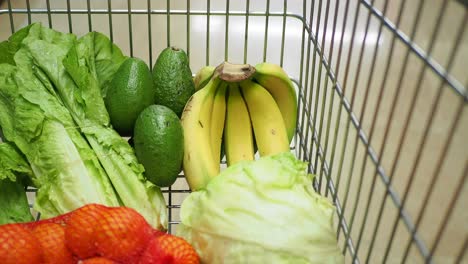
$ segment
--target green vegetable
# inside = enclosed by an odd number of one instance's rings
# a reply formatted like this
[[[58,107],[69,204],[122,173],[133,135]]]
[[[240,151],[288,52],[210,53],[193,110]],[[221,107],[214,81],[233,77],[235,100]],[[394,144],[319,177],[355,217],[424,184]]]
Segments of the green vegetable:
[[[34,67],[26,53],[20,50],[15,55],[15,61],[18,66],[13,66],[9,64],[0,64],[0,123],[5,139],[14,143],[25,156],[30,164],[34,172],[33,183],[39,188],[34,206],[37,211],[41,212],[43,218],[47,218],[71,211],[88,203],[99,203],[111,206],[118,206],[118,200],[109,181],[96,156],[78,130],[69,113],[61,103],[50,91],[51,87],[50,83],[43,84],[41,80],[35,77],[33,71]]]
[[[31,214],[25,190],[25,186],[29,179],[32,175],[32,171],[28,163],[15,147],[9,143],[0,142],[0,225],[9,223],[26,222],[34,220]]]
[[[204,263],[344,263],[344,258],[337,245],[336,233],[333,224],[334,207],[327,200],[316,193],[312,186],[312,176],[306,173],[306,164],[298,160],[290,152],[262,158],[256,161],[242,162],[228,168],[210,182],[205,189],[191,193],[184,201],[181,208],[181,224],[177,230],[178,235],[182,236],[194,246]]]
[[[14,58],[15,53],[17,52],[20,47],[20,44],[23,39],[28,35],[31,25],[30,25],[21,29],[13,34],[8,40],[1,42],[0,43],[0,63],[6,63],[10,64],[15,65]]]
[[[101,68],[106,62],[111,63],[118,53],[100,52],[95,51],[103,51],[102,47],[112,47],[116,49],[107,38],[92,32],[77,40],[74,35],[61,33],[36,24],[31,27],[28,36],[22,41],[22,47],[18,52],[23,51],[32,57],[33,68],[37,68],[37,75],[43,79],[50,80],[52,89],[56,92],[56,96],[69,111],[80,132],[84,135],[97,156],[113,186],[121,204],[133,208],[145,217],[150,224],[161,229],[166,228],[167,222],[165,202],[162,193],[158,187],[145,180],[143,175],[144,169],[142,165],[138,163],[133,150],[127,142],[114,130],[110,127],[108,114],[102,97],[100,84],[106,83],[111,74],[109,69],[105,70]],[[97,61],[102,62],[99,67]]]
[[[104,35],[100,33],[96,32],[92,32],[88,34],[93,40],[94,50],[94,60],[96,73],[98,82],[101,89],[102,95],[104,97],[106,96],[108,87],[112,79],[117,71],[121,65],[127,58],[127,57],[123,55],[120,49],[114,44]],[[93,56],[90,56],[91,61]]]

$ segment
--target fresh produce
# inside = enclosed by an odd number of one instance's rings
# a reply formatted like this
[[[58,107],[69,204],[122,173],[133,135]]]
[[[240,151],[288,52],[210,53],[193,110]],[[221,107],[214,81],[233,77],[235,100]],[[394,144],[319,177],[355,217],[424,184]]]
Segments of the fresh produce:
[[[101,89],[101,96],[105,98],[111,82],[117,71],[127,58],[122,52],[118,46],[109,41],[108,37],[98,32],[91,32],[88,34],[89,38],[83,38],[81,39],[89,42],[86,46],[90,47],[94,46],[91,51],[94,51],[94,57],[89,55],[89,60],[91,63],[91,68],[94,61],[95,75]]]
[[[151,73],[145,62],[137,58],[128,58],[119,68],[112,80],[109,86],[105,99],[105,104],[109,114],[113,128],[123,136],[131,136],[135,122],[141,111],[150,105],[154,103],[154,91],[152,81]]]
[[[81,261],[80,264],[118,264],[118,263],[106,258],[98,257],[93,257],[95,258],[86,259]]]
[[[0,257],[2,264],[19,263],[37,264],[60,263],[115,263],[124,264],[147,263],[162,263],[185,264],[190,263],[199,264],[199,259],[197,253],[184,239],[153,229],[145,219],[133,209],[126,207],[110,207],[94,204],[90,204],[56,218],[21,224],[9,224],[0,226]]]
[[[297,100],[294,85],[284,70],[278,65],[265,62],[255,65],[256,72],[253,79],[256,82],[266,89],[271,94],[278,105],[279,108],[283,117],[288,135],[289,143],[291,141],[295,133],[297,120]]]
[[[219,161],[224,148],[226,154],[228,166],[242,160],[254,160],[257,145],[261,157],[289,151],[289,144],[293,136],[297,117],[297,104],[289,101],[292,99],[296,100],[296,95],[292,83],[284,72],[281,67],[263,63],[259,65],[261,72],[257,75],[255,68],[248,64],[240,65],[224,62],[213,70],[208,66],[201,69],[195,78],[199,88],[187,103],[181,117],[184,130],[184,137],[192,139],[184,142],[184,158],[183,167],[185,175],[191,189],[196,190],[203,188],[214,177],[219,173]],[[284,114],[289,115],[286,123],[277,101],[282,101],[281,105],[285,108]],[[257,77],[269,88],[264,87],[256,82]],[[275,96],[287,97],[287,99],[275,98]],[[204,80],[209,80],[207,84],[203,86]],[[227,92],[223,90],[227,84]],[[226,106],[226,92],[228,97]],[[270,91],[274,91],[274,97]],[[225,126],[219,126],[222,122]],[[252,127],[255,140],[252,135]],[[293,124],[294,128],[288,127]],[[220,135],[224,135],[222,140]]]
[[[229,86],[228,108],[225,122],[224,135],[224,143],[227,161],[227,165],[230,166],[242,160],[253,160],[254,158],[253,136],[252,127],[247,106],[240,92],[239,84],[235,83],[231,83]]]
[[[32,176],[32,171],[26,160],[12,144],[4,142],[0,142],[0,225],[10,223],[33,221],[33,217],[30,211],[25,190],[25,187]]]
[[[92,32],[78,39],[72,34],[65,34],[43,27],[39,24],[33,24],[27,28],[27,34],[22,33],[23,39],[15,38],[16,44],[8,44],[9,48],[4,51],[0,50],[7,58],[13,47],[19,47],[13,58],[15,65],[5,63],[0,65],[0,111],[0,123],[6,139],[15,143],[36,171],[35,183],[39,189],[34,207],[46,218],[68,212],[88,203],[96,203],[113,206],[124,205],[133,208],[143,215],[152,226],[163,229],[167,226],[165,201],[159,188],[146,180],[143,175],[144,168],[137,160],[132,147],[110,125],[110,119],[102,97],[103,91],[124,58],[114,45],[103,35]]]
[[[220,172],[220,164],[214,159],[214,155],[212,150],[210,133],[212,124],[212,113],[214,100],[218,86],[222,80],[216,77],[211,79],[209,83],[202,89],[198,91],[190,98],[185,107],[181,118],[184,134],[184,152],[183,167],[186,179],[192,190],[196,190],[202,188],[214,177]]]
[[[205,86],[209,81],[213,75],[215,70],[215,67],[211,66],[204,66],[197,72],[194,78],[195,91],[197,91]]]
[[[5,225],[0,225],[0,258],[3,264],[24,264],[43,263],[43,255],[39,241],[35,237],[31,230],[20,224],[7,224]]]
[[[209,182],[206,188],[192,193],[183,201],[181,208],[181,223],[177,229],[177,234],[185,239],[195,248],[203,263],[344,263],[344,259],[337,244],[336,232],[333,223],[334,207],[328,200],[316,193],[312,186],[313,176],[306,173],[307,164],[296,159],[292,153],[286,152],[280,154],[264,157],[258,160],[241,162],[229,167]]]
[[[286,130],[282,116],[277,104],[269,92],[261,86],[250,80],[245,80],[240,83],[242,93],[248,108],[254,132],[256,142],[261,156],[271,155],[283,152],[289,151],[289,142]]]
[[[66,246],[65,237],[65,227],[56,223],[44,223],[39,225],[38,225],[32,229],[32,232],[39,243],[42,253],[44,263],[50,264],[55,263],[71,264],[75,263],[74,259],[71,252]]]
[[[81,259],[86,259],[98,255],[98,251],[97,246],[94,242],[94,235],[96,232],[98,220],[102,217],[102,212],[107,209],[105,206],[96,204],[89,204],[73,211],[66,223],[67,226],[65,234],[67,246],[74,255]]]
[[[147,247],[143,253],[139,263],[140,264],[199,264],[199,258],[195,250],[188,242],[181,238],[176,236],[168,235],[164,235],[162,236],[154,237],[149,243]]]
[[[111,208],[102,212],[96,223],[94,231],[94,244],[96,245],[98,254],[120,262],[130,262],[139,257],[140,254],[145,248],[152,236],[151,228],[144,218],[135,211],[131,209],[122,207]]]
[[[142,111],[136,122],[134,130],[134,143],[135,151],[139,161],[142,163],[146,171],[145,175],[149,181],[161,187],[167,187],[173,184],[176,180],[178,175],[181,170],[184,150],[184,136],[181,123],[177,115],[170,108],[160,105],[151,105]]]
[[[211,117],[210,134],[211,142],[210,144],[212,149],[213,157],[216,163],[220,164],[221,156],[221,150],[224,126],[225,121],[226,107],[226,98],[227,84],[222,82],[217,89],[216,93],[214,97],[213,106]]]
[[[174,47],[168,47],[160,53],[154,65],[152,74],[155,92],[155,103],[159,105],[163,105],[168,107],[180,116],[188,99],[194,93],[195,89],[191,71],[186,53],[181,49]]]
[[[34,206],[37,211],[41,212],[43,218],[49,218],[75,209],[87,203],[97,203],[115,206],[118,205],[118,201],[110,183],[96,156],[78,130],[69,113],[54,94],[50,83],[43,82],[35,76],[32,70],[32,66],[22,66],[21,63],[30,62],[24,51],[15,53],[18,66],[7,64],[0,64],[0,123],[6,140],[13,142],[24,155],[35,171],[33,181],[38,190]]]

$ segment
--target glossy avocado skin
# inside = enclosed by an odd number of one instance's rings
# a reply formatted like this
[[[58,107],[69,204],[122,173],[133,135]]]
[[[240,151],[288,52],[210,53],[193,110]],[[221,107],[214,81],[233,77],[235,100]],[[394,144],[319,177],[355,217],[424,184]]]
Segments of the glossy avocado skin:
[[[145,175],[147,179],[156,185],[162,187],[167,187],[173,184],[177,178],[182,166],[184,141],[182,126],[180,121],[176,114],[170,109],[164,106],[158,105],[151,105],[141,112],[135,124],[133,141],[136,155],[139,161],[145,167]]]
[[[105,102],[113,127],[121,136],[131,136],[133,131],[134,125],[137,118],[141,111],[150,105],[154,104],[154,90],[152,84],[151,72],[145,62],[137,58],[128,58],[118,69],[111,82],[105,98]]]
[[[193,81],[191,69],[190,69],[187,55],[184,50],[173,47],[168,47],[161,52],[153,68],[152,74],[155,93],[155,104],[166,106],[175,112],[180,117],[186,103],[191,96],[195,91],[195,86]]]

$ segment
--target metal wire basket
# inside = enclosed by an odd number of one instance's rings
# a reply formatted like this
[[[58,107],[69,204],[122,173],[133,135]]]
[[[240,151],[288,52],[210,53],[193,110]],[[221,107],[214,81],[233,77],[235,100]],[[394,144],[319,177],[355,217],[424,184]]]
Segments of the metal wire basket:
[[[434,263],[466,263],[468,238],[466,205],[468,200],[466,181],[468,174],[468,81],[466,73],[468,58],[468,13],[465,1],[340,0],[318,1],[305,0],[221,1],[200,0],[174,1],[149,1],[5,0],[0,7],[0,41],[26,24],[38,21],[55,29],[80,35],[93,30],[105,33],[129,55],[141,58],[151,65],[161,50],[168,46],[179,46],[187,51],[193,72],[205,65],[216,65],[224,61],[255,64],[264,61],[281,64],[298,86],[299,120],[293,150],[298,157],[309,162],[309,171],[316,174],[315,188],[336,205],[337,236],[348,263]],[[171,232],[177,228],[180,204],[189,191],[182,174],[175,185],[164,190],[168,205]]]

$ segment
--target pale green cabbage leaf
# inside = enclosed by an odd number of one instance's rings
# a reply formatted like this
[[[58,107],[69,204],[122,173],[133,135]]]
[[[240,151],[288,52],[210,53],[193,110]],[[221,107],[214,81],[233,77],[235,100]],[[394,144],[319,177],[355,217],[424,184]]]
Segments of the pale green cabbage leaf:
[[[306,173],[306,163],[296,159],[292,153],[283,153],[273,156],[265,157],[256,161],[242,162],[228,168],[210,182],[205,189],[191,193],[184,201],[181,207],[181,223],[177,228],[177,234],[189,241],[198,252],[203,263],[295,263],[343,263],[344,259],[337,244],[336,233],[333,223],[334,207],[330,202],[316,193],[312,186],[312,175]]]

